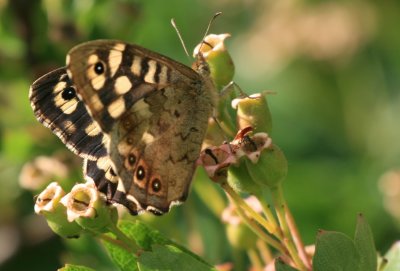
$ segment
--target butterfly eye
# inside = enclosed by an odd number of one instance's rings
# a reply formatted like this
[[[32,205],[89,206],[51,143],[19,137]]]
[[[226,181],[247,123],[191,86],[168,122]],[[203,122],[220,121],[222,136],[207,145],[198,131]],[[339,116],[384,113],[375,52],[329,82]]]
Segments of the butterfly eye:
[[[136,173],[136,176],[138,180],[143,180],[145,177],[145,171],[143,167],[141,166],[139,166]]]
[[[68,87],[64,89],[61,95],[64,100],[69,100],[67,101],[74,99],[76,97],[76,93],[74,88],[72,87]]]
[[[100,75],[104,73],[104,64],[101,62],[97,62],[94,66],[94,70],[97,75]]]
[[[152,190],[155,192],[159,192],[161,189],[161,181],[158,179],[154,179],[151,185],[152,186]]]

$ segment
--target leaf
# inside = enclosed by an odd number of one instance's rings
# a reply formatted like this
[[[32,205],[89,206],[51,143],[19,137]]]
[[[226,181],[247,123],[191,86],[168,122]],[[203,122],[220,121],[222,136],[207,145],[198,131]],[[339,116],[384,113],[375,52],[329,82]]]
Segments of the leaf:
[[[355,244],[360,256],[360,264],[359,269],[364,271],[373,271],[377,270],[377,255],[375,247],[372,233],[371,229],[361,213],[358,215],[357,223],[354,240]]]
[[[138,245],[145,250],[151,250],[152,245],[157,244],[167,244],[171,242],[168,238],[164,237],[159,231],[152,229],[137,219],[136,221],[121,220],[118,226],[120,230],[130,238],[135,240]]]
[[[277,258],[276,260],[275,258],[275,270],[278,271],[297,271],[299,270],[295,269],[292,267],[283,262],[281,258]]]
[[[142,253],[150,252],[154,246],[170,245],[171,246],[206,266],[212,267],[212,266],[195,254],[178,244],[163,236],[160,232],[149,227],[139,220],[134,221],[120,220],[118,227],[125,235],[136,242],[145,252]],[[120,247],[110,243],[104,242],[105,245],[114,263],[123,271],[134,271],[138,270],[137,262],[139,258],[135,255],[128,252]]]
[[[216,271],[215,268],[202,262],[188,254],[178,248],[171,245],[159,246],[161,245],[154,245],[151,252],[143,252],[140,256],[138,261],[139,271],[162,270],[187,271],[187,270],[196,271]]]
[[[75,265],[67,264],[65,266],[57,270],[62,271],[96,271],[93,269],[88,267]]]
[[[317,237],[316,248],[315,254],[313,260],[314,271],[354,271],[359,270],[360,257],[353,241],[343,233],[328,231],[320,231]]]
[[[189,254],[193,257],[207,265],[209,265],[207,262],[183,246],[165,237],[158,231],[148,226],[142,222],[138,220],[134,222],[125,220],[121,220],[119,224],[120,230],[124,232],[127,236],[135,240],[139,246],[146,250],[151,250],[152,246],[157,244],[160,245],[172,245],[178,248],[187,254]]]
[[[384,271],[396,271],[400,270],[400,243],[398,240],[396,243],[395,242],[386,254],[385,254],[384,258],[387,262],[385,267],[381,270]]]
[[[118,266],[120,270],[125,271],[136,271],[138,270],[137,263],[137,256],[129,252],[114,244],[107,242],[102,241],[109,254],[113,262]]]

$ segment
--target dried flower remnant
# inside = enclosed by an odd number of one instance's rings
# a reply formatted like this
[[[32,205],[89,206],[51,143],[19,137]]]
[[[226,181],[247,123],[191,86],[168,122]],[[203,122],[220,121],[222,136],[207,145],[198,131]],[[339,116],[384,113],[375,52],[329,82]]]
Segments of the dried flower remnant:
[[[61,202],[67,209],[68,222],[76,221],[82,228],[100,232],[104,232],[108,231],[108,225],[116,223],[118,216],[116,208],[113,206],[107,206],[104,194],[100,193],[96,187],[95,183],[92,181],[88,181],[85,183],[76,184],[68,194],[62,198]]]
[[[50,228],[57,234],[61,236],[69,238],[76,237],[81,233],[82,229],[77,223],[68,221],[67,218],[67,211],[64,205],[60,202],[65,194],[64,190],[56,182],[52,182],[38,195],[36,199],[36,203],[34,208],[36,213],[45,217]]]

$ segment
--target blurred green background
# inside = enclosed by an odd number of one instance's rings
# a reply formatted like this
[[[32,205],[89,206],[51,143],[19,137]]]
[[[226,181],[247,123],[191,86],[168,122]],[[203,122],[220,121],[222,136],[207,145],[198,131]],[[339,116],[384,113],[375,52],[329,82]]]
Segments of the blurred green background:
[[[51,177],[67,187],[81,180],[81,161],[68,151],[59,140],[35,120],[28,99],[29,85],[37,78],[50,70],[64,65],[65,55],[72,46],[84,41],[100,38],[120,39],[138,44],[190,65],[171,23],[170,18],[175,18],[184,40],[189,49],[194,47],[202,38],[209,20],[216,11],[224,12],[212,26],[211,33],[232,33],[227,43],[236,66],[235,81],[248,93],[270,90],[277,93],[268,97],[274,123],[271,137],[286,153],[289,163],[289,174],[284,186],[285,194],[306,244],[312,244],[318,229],[337,230],[352,236],[358,211],[364,213],[372,228],[378,250],[383,253],[399,238],[400,204],[400,36],[399,28],[400,2],[393,0],[381,2],[361,0],[357,1],[282,0],[276,1],[246,0],[149,1],[61,0],[0,0],[0,270],[55,270],[66,262],[87,265],[99,270],[112,270],[112,266],[99,245],[90,236],[77,240],[63,240],[52,234],[41,217],[33,214],[34,197]],[[236,261],[237,267],[246,260],[246,255],[229,247],[219,215],[226,200],[218,187],[207,180],[197,180],[186,204],[176,208],[163,217],[142,217],[156,228],[190,248],[213,264]]]

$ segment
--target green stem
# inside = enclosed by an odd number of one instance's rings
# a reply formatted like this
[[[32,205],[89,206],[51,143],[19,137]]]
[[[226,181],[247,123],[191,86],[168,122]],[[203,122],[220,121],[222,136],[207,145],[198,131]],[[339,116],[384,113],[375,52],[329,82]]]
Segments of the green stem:
[[[303,262],[301,261],[295,246],[293,240],[288,223],[286,213],[286,202],[283,195],[282,187],[280,184],[276,187],[271,189],[271,193],[277,214],[278,220],[281,226],[283,232],[284,238],[283,240],[288,250],[291,257],[295,264],[300,270],[304,271],[308,270]]]
[[[249,213],[249,215],[253,218],[271,234],[275,235],[277,232],[277,228],[252,209],[237,193],[231,188],[227,182],[224,182],[220,184],[221,186],[225,191],[232,199],[236,204],[236,205],[244,210]]]
[[[249,218],[245,213],[242,208],[239,207],[237,203],[232,199],[236,207],[236,211],[239,216],[244,223],[262,240],[282,253],[285,253],[285,248],[277,241],[265,233],[252,218]]]
[[[120,247],[125,250],[129,251],[131,253],[135,253],[135,251],[132,251],[130,247],[128,246],[123,242],[119,240],[114,239],[109,236],[108,236],[105,234],[101,234],[99,235],[95,235],[104,241]]]
[[[300,257],[305,265],[306,265],[307,269],[311,270],[312,266],[311,261],[307,254],[305,250],[305,247],[300,235],[296,224],[293,216],[290,210],[287,205],[286,203],[285,205],[286,217],[288,224],[288,226],[292,235],[295,244]]]
[[[276,230],[275,230],[276,232],[275,237],[276,235],[279,239],[283,239],[283,234],[271,210],[270,205],[265,202],[261,194],[260,196],[257,196],[261,204],[263,211],[263,212],[267,219],[273,226]]]
[[[251,263],[252,265],[252,270],[257,271],[262,271],[263,269],[263,263],[260,257],[255,249],[249,249],[247,252]]]

